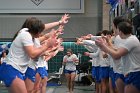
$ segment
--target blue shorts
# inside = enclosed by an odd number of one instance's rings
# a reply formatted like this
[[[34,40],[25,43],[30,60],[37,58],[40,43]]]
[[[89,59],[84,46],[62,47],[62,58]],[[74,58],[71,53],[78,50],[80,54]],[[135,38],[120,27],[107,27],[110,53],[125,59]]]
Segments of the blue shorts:
[[[92,66],[92,77],[95,78],[96,73],[95,66]]]
[[[115,73],[115,82],[119,77],[124,83],[125,81],[125,79],[123,74]]]
[[[99,73],[100,67],[98,66],[96,67],[95,68],[95,81],[98,83],[102,82],[101,81],[100,77],[98,76],[100,76]]]
[[[64,73],[67,74],[76,73],[76,70],[66,70],[65,68]]]
[[[25,79],[28,78],[33,82],[35,82],[35,78],[36,72],[35,70],[29,67],[28,67],[26,72],[25,75]]]
[[[0,78],[3,82],[4,80],[4,82],[6,86],[6,87],[10,87],[10,86],[15,78],[17,77],[21,79],[22,80],[24,80],[24,78],[23,74],[16,69],[14,68],[10,65],[6,64],[2,64],[0,70]]]
[[[140,71],[136,72],[132,72],[128,74],[125,78],[125,83],[126,85],[131,84],[134,86],[139,90],[140,90]]]
[[[46,67],[38,67],[36,71],[37,74],[38,72],[42,79],[43,78],[48,77],[48,73],[46,69]]]
[[[109,76],[111,79],[112,83],[112,87],[115,88],[116,87],[115,82],[115,74],[112,67],[111,69],[110,67]]]
[[[107,78],[109,78],[109,67],[100,67],[99,74],[100,72],[100,78],[101,80]]]

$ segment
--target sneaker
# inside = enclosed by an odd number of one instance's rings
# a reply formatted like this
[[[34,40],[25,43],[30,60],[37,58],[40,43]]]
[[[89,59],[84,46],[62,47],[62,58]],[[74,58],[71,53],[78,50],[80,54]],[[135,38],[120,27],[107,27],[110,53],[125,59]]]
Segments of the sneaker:
[[[94,86],[95,84],[93,81],[92,84],[89,86]]]

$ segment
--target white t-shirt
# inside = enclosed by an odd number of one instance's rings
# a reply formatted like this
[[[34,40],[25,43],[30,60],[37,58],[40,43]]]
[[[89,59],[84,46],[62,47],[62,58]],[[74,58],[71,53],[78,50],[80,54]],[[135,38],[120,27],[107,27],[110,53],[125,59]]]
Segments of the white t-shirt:
[[[121,58],[116,60],[114,58],[113,61],[113,69],[115,73],[118,73],[123,74],[123,68],[124,70],[123,63],[123,62]],[[120,46],[124,44],[125,40],[126,39],[121,39],[119,35],[117,35],[114,40],[114,44],[116,48],[120,48]]]
[[[1,57],[1,64],[4,62],[6,62],[6,57]]]
[[[128,74],[129,72],[133,72],[140,71],[140,43],[136,36],[132,35],[131,36],[124,40],[126,40],[125,43],[120,47],[123,47],[127,49],[128,51],[128,52],[124,57],[123,55],[122,59],[124,63],[124,75]]]
[[[96,44],[95,45],[95,41],[89,40],[83,40],[84,47],[89,51],[91,52],[95,52],[98,48]]]
[[[109,57],[105,58],[103,58],[103,52],[100,48],[99,55],[100,67],[109,67],[110,65],[110,61]]]
[[[91,40],[96,41],[96,39],[103,37],[101,36],[91,36]]]
[[[24,29],[21,29],[17,36],[11,45],[10,50],[9,48],[9,52],[6,59],[6,63],[12,66],[16,69],[20,71],[21,73],[25,73],[26,70],[28,66],[30,57],[28,56],[24,48],[24,46],[28,46],[33,45],[33,40],[31,34],[29,33],[27,28],[22,28]]]
[[[108,54],[109,62],[110,68],[113,68],[114,66],[114,62],[112,56]]]
[[[94,53],[90,53],[90,56],[88,57],[92,58],[92,62],[93,60],[92,65],[93,66],[99,66],[100,64],[100,60],[99,55],[100,49],[98,47],[98,50]]]
[[[46,60],[45,62],[43,56],[39,56],[39,57],[35,59],[31,59],[29,63],[29,67],[34,68],[32,69],[40,67],[45,67],[46,65]],[[34,46],[36,47],[40,47],[40,45],[41,47],[40,42],[38,38],[35,38],[34,41]]]
[[[45,65],[47,71],[48,69],[48,62],[44,62],[46,63],[46,67]]]
[[[73,63],[73,59],[78,59],[78,57],[74,54],[73,54],[70,56],[65,55],[63,58],[63,62],[65,58],[67,61],[65,67],[66,70],[71,70],[72,71],[76,70],[76,65],[74,61]]]

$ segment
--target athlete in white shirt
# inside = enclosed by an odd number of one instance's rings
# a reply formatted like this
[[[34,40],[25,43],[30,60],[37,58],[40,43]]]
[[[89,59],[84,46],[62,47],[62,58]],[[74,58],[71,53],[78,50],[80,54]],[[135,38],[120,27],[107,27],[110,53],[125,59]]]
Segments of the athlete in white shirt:
[[[6,86],[9,87],[9,92],[12,93],[19,93],[20,90],[20,93],[27,93],[27,90],[23,79],[23,75],[27,69],[29,62],[30,58],[34,59],[35,58],[36,58],[42,54],[44,52],[50,47],[51,47],[56,43],[56,39],[52,38],[48,38],[50,39],[45,44],[38,48],[35,47],[33,42],[34,40],[34,38],[38,37],[41,32],[45,29],[46,30],[57,25],[62,24],[67,22],[67,19],[70,17],[67,15],[65,15],[65,20],[61,20],[61,21],[48,24],[43,24],[41,21],[34,17],[28,18],[24,23],[21,30],[17,33],[17,35],[14,39],[11,46],[8,54],[6,60],[6,64],[2,64],[2,65],[0,69],[1,76],[0,74],[0,79],[3,80]]]
[[[65,66],[65,68],[64,72],[66,77],[68,90],[70,93],[73,93],[74,86],[74,82],[76,75],[76,63],[79,62],[78,58],[74,53],[73,55],[73,51],[71,49],[67,49],[67,53],[63,58],[63,63]]]
[[[123,61],[124,65],[123,64],[124,68],[125,82],[125,89],[124,93],[140,93],[140,83],[139,85],[140,79],[140,56],[139,58],[140,54],[140,44],[139,40],[135,36],[131,34],[132,32],[132,25],[130,23],[126,22],[121,22],[121,24],[120,22],[118,26],[119,36],[123,39],[125,39],[125,43],[120,46],[121,47],[115,50],[110,48],[103,42],[102,41],[101,39],[98,39],[96,42],[97,45],[101,47],[101,49],[105,51],[111,55],[114,59],[119,59],[120,57]]]

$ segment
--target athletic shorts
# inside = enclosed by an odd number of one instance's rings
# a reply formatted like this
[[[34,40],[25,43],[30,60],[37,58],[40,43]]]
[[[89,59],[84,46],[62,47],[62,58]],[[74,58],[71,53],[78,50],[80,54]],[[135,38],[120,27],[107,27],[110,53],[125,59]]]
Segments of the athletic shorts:
[[[95,78],[96,73],[95,66],[92,66],[92,77]]]
[[[131,84],[137,88],[139,91],[140,89],[140,71],[136,72],[130,72],[125,78],[125,83],[126,85]]]
[[[38,67],[36,71],[36,73],[40,73],[38,74],[40,75],[42,79],[46,77],[48,77],[48,73],[46,69],[46,67]]]
[[[112,67],[111,69],[110,67],[109,76],[111,79],[112,83],[112,87],[115,88],[116,87],[115,82],[115,74]]]
[[[76,70],[66,70],[65,68],[64,73],[67,74],[76,73]]]
[[[95,66],[95,81],[98,83],[102,82],[101,81],[99,72],[100,68],[98,65],[96,68]]]
[[[0,72],[0,79],[4,82],[6,87],[10,87],[10,86],[15,78],[17,77],[21,79],[22,80],[24,80],[24,75],[16,69],[14,68],[10,65],[4,63],[4,64],[1,65]]]
[[[99,74],[100,72],[100,78],[101,80],[107,78],[109,78],[109,67],[100,67]]]
[[[125,79],[123,74],[115,73],[115,82],[118,78],[122,79],[123,82],[125,82]]]
[[[28,67],[26,72],[25,75],[25,79],[28,78],[33,82],[35,82],[35,78],[36,72],[35,70],[29,67]]]

